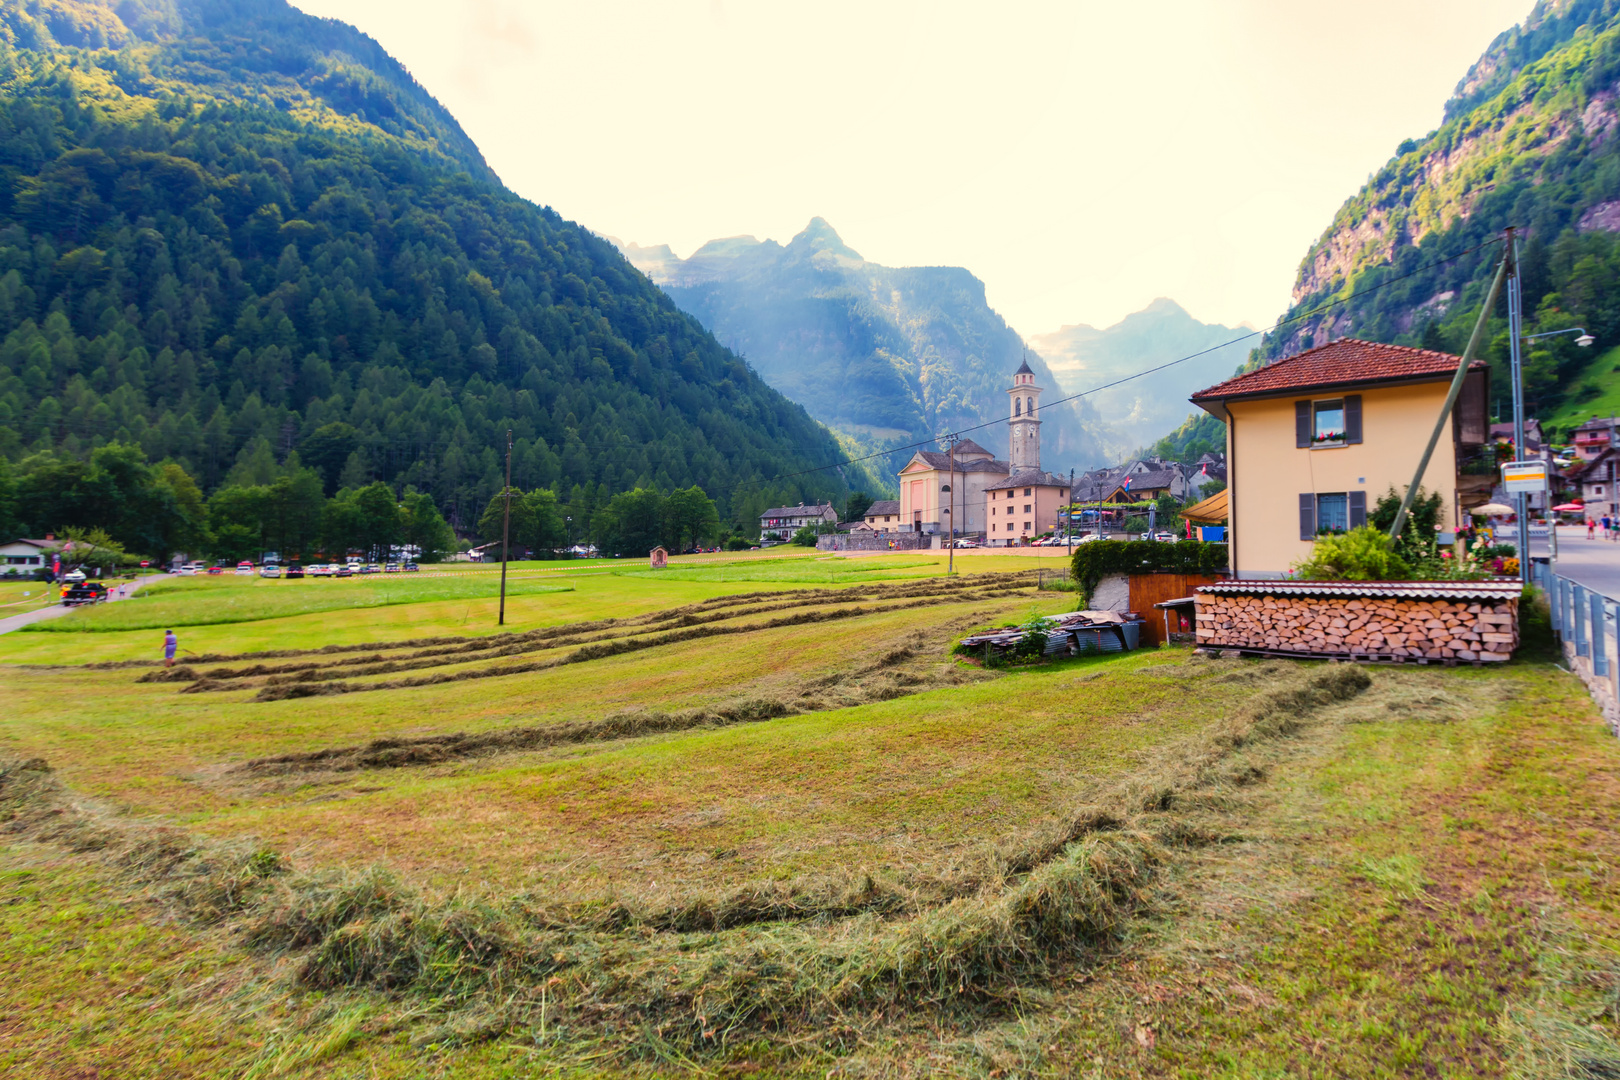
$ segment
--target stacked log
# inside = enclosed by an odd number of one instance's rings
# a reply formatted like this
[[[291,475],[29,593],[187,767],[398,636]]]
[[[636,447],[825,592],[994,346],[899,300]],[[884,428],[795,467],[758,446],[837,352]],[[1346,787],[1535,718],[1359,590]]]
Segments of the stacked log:
[[[1196,640],[1200,647],[1470,662],[1508,661],[1518,644],[1517,599],[1476,601],[1371,597],[1202,594],[1197,595]]]

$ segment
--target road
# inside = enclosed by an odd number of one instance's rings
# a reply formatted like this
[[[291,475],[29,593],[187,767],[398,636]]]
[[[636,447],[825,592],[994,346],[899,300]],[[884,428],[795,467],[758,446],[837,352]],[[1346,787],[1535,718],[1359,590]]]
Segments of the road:
[[[0,634],[12,632],[30,624],[59,617],[74,609],[56,603],[19,614],[0,619]],[[133,594],[148,578],[141,578],[134,582],[123,585],[118,595],[111,596],[108,602],[117,602]],[[57,587],[50,583],[40,582],[41,590],[53,590]]]
[[[1588,541],[1585,526],[1561,526],[1558,531],[1558,557],[1554,568],[1558,574],[1613,599],[1620,600],[1620,543],[1596,538]],[[1549,549],[1546,538],[1536,538],[1531,541],[1532,555],[1548,555]]]

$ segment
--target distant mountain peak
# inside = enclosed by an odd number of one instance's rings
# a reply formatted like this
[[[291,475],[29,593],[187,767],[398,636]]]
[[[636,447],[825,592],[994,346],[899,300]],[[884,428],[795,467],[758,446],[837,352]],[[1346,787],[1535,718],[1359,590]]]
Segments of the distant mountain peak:
[[[809,223],[788,245],[789,249],[808,247],[815,252],[825,251],[858,261],[865,261],[860,254],[847,246],[836,231],[823,217],[815,216]]]

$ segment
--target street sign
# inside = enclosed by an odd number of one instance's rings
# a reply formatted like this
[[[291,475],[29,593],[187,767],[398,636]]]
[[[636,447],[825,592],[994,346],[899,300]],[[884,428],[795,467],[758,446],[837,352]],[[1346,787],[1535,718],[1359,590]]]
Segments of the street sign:
[[[1504,489],[1508,494],[1523,492],[1529,493],[1545,491],[1547,484],[1547,467],[1544,461],[1505,462],[1501,467]]]

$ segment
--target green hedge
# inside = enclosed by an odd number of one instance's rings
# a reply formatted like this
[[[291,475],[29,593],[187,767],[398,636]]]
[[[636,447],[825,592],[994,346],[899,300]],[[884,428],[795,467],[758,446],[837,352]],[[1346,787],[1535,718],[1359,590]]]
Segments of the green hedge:
[[[1105,575],[1161,572],[1208,575],[1227,573],[1228,565],[1228,544],[1188,540],[1173,542],[1103,540],[1086,543],[1076,548],[1072,557],[1072,571],[1083,597],[1082,608],[1089,606],[1093,592]]]

